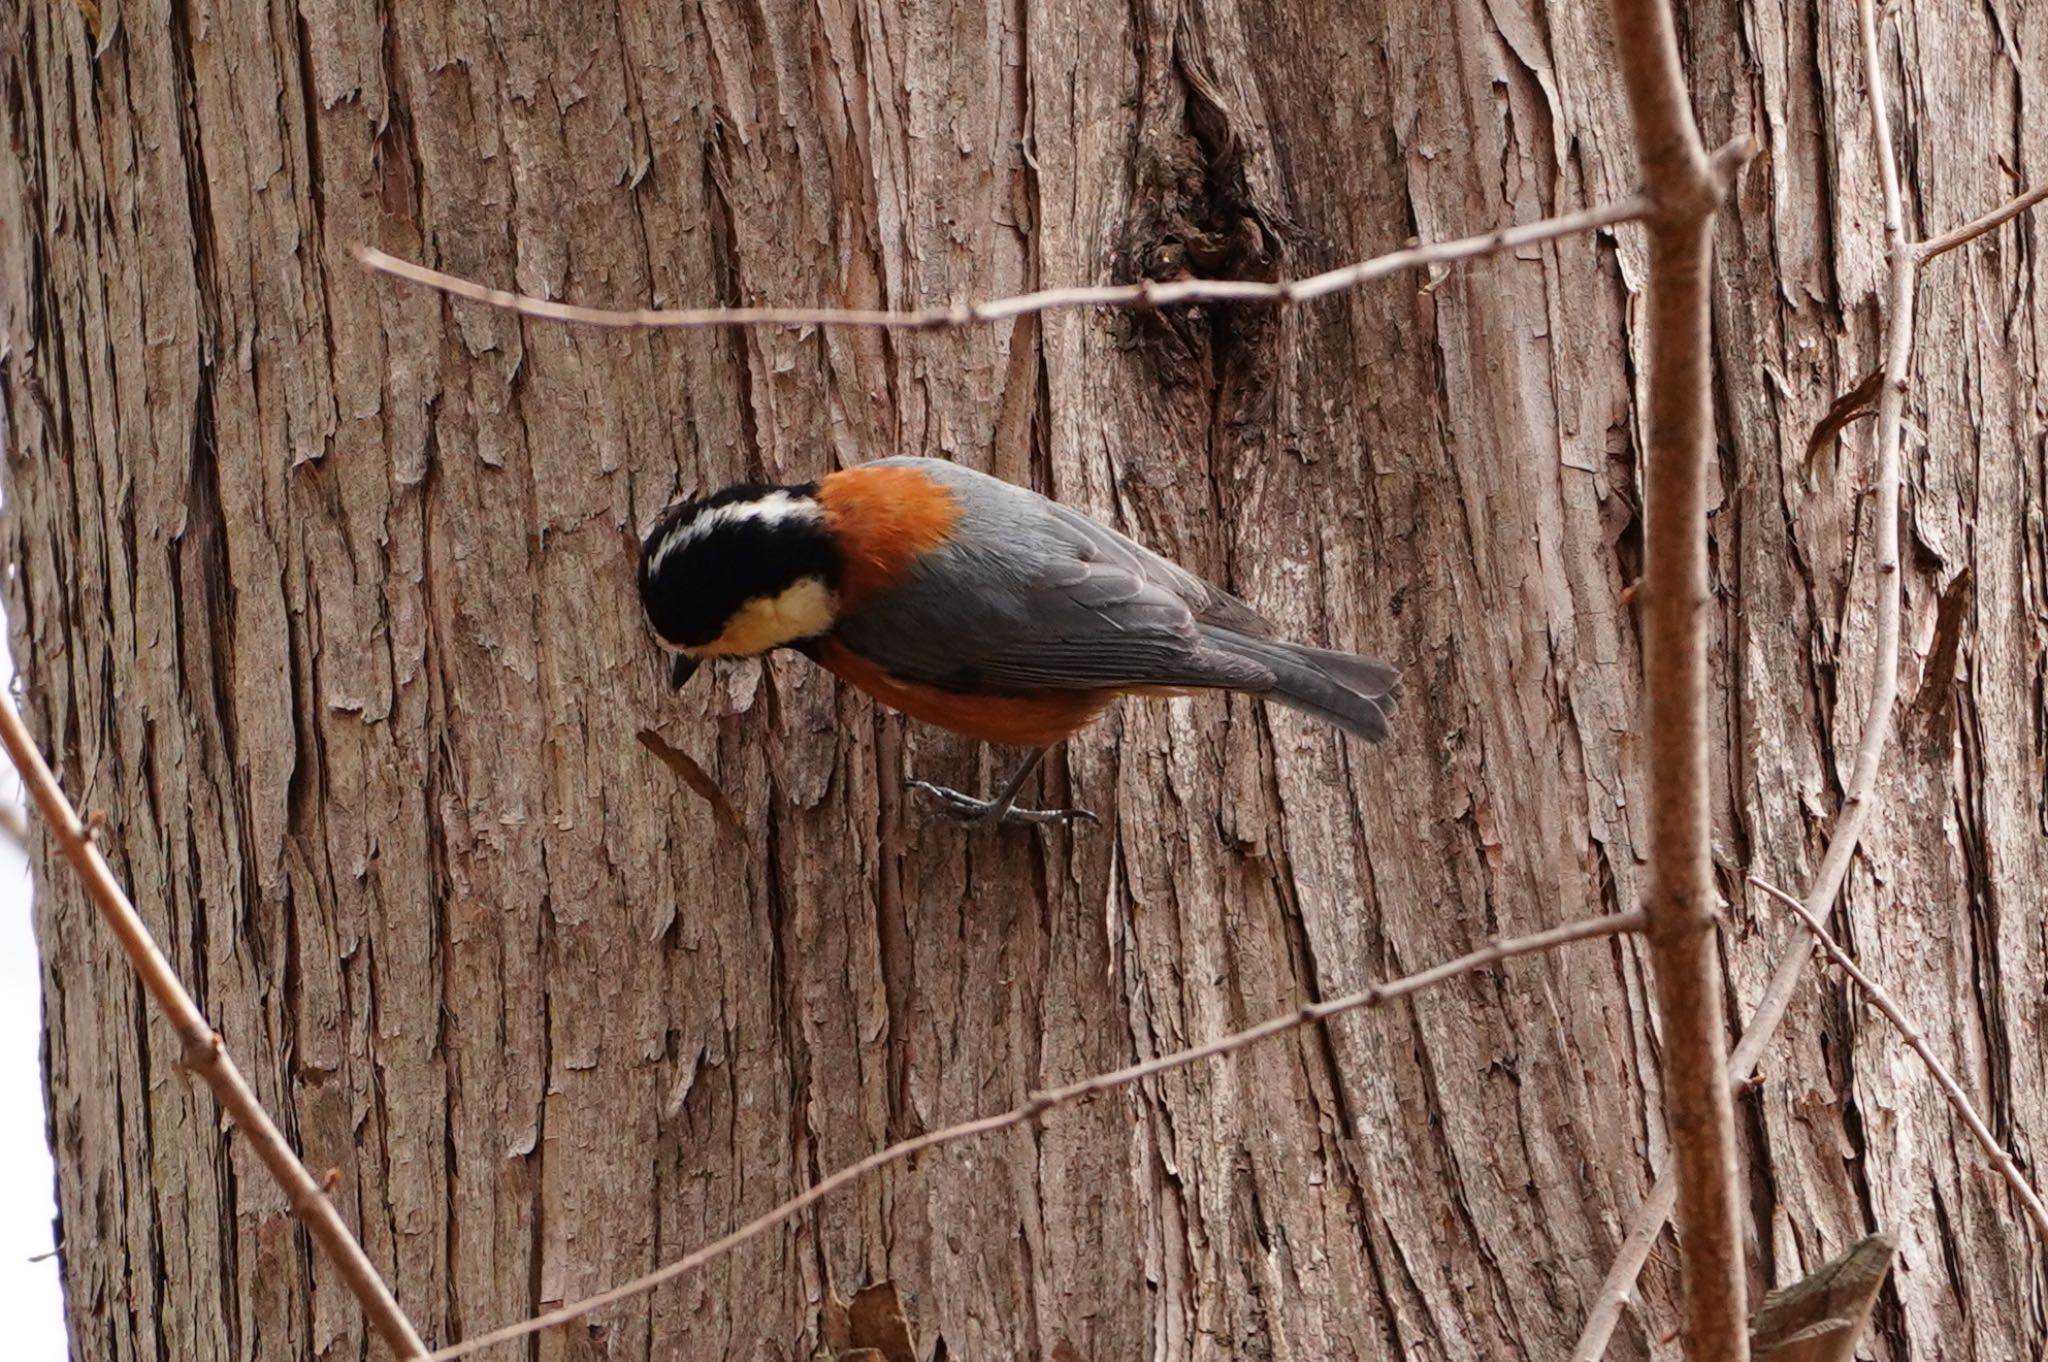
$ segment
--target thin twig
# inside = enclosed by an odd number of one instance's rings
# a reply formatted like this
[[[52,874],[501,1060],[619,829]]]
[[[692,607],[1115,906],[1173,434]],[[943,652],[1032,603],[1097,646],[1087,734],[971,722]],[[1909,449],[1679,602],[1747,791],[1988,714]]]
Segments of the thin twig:
[[[983,302],[964,302],[907,311],[796,307],[609,310],[570,305],[488,287],[363,246],[354,247],[355,258],[366,268],[490,306],[541,319],[613,329],[685,329],[731,326],[844,326],[922,330],[1004,320],[1059,308],[1094,306],[1166,307],[1206,302],[1299,303],[1358,286],[1401,271],[1471,259],[1637,219],[1648,209],[1647,199],[1637,196],[1570,214],[1451,241],[1418,245],[1302,279],[1278,282],[1198,279],[1055,288]]]
[[[1646,923],[1642,913],[1626,913],[1581,921],[1523,937],[1496,941],[1466,955],[1415,974],[1301,1008],[1199,1046],[1151,1058],[1127,1067],[1038,1092],[1012,1110],[936,1130],[895,1144],[842,1169],[721,1238],[631,1281],[524,1321],[454,1344],[433,1354],[429,1362],[445,1362],[576,1320],[598,1309],[652,1289],[689,1272],[780,1225],[808,1207],[873,1172],[926,1151],[1038,1120],[1056,1108],[1204,1060],[1224,1056],[1298,1028],[1405,997],[1456,977],[1519,956],[1550,950],[1568,944],[1642,929]]]
[[[1896,700],[1900,644],[1899,457],[1903,402],[1914,341],[1914,291],[1919,271],[1906,241],[1889,117],[1885,106],[1872,0],[1859,0],[1867,87],[1872,103],[1872,124],[1881,170],[1889,267],[1884,376],[1876,424],[1875,532],[1877,549],[1876,643],[1871,665],[1870,689],[1853,767],[1833,833],[1806,896],[1805,907],[1818,918],[1831,911],[1873,811],[1876,786]],[[1593,1302],[1572,1362],[1599,1362],[1644,1264],[1675,1204],[1675,1184],[1667,1165],[1634,1217],[1615,1261]],[[1737,1082],[1755,1069],[1799,987],[1814,945],[1807,933],[1795,930],[1728,1065]]]
[[[1639,148],[1641,181],[1654,206],[1648,216],[1646,550],[1642,602],[1650,868],[1646,910],[1663,1055],[1664,1107],[1677,1176],[1686,1355],[1693,1362],[1746,1362],[1748,1313],[1733,1106],[1726,1066],[1726,1032],[1711,851],[1706,614],[1709,607],[1706,484],[1713,446],[1709,315],[1714,217],[1728,185],[1698,139],[1667,0],[1613,0],[1619,58]]]
[[[1909,1047],[1921,1058],[1950,1104],[2019,1199],[2044,1246],[2048,1248],[2048,1207],[2020,1170],[2010,1153],[2001,1145],[1952,1074],[1930,1048],[1923,1033],[1907,1017],[1886,990],[1861,970],[1814,913],[1789,893],[1751,874],[1748,882],[1793,910],[1827,956],[1866,993],[1875,1007],[1892,1023]]]
[[[1922,265],[1979,237],[1986,234],[2048,199],[2048,185],[2043,185],[2016,196],[1998,208],[1941,236],[1920,243],[1913,248],[1916,259]]]
[[[343,1282],[359,1302],[371,1327],[400,1359],[423,1357],[427,1348],[353,1235],[306,1166],[298,1159],[237,1068],[222,1041],[176,975],[56,781],[10,698],[0,693],[0,739],[20,774],[26,791],[154,1001],[171,1022],[183,1044],[183,1063],[206,1083],[281,1188],[314,1240],[335,1264]]]

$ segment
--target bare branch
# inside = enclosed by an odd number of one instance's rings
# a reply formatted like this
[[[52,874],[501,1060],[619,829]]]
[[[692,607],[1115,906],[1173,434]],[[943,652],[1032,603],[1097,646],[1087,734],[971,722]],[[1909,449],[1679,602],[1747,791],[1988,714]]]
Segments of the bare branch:
[[[1168,307],[1205,302],[1299,303],[1355,287],[1398,272],[1486,256],[1639,218],[1648,210],[1648,200],[1638,196],[1579,212],[1447,242],[1418,245],[1299,280],[1278,282],[1197,279],[1056,288],[984,302],[967,302],[907,311],[795,307],[609,310],[570,305],[488,287],[395,257],[373,247],[356,246],[352,253],[365,268],[432,288],[451,295],[535,318],[612,329],[690,329],[731,326],[840,326],[923,330],[997,321],[1055,309],[1090,306]]]
[[[359,1302],[370,1325],[400,1359],[424,1356],[425,1345],[309,1169],[298,1159],[237,1068],[224,1045],[163,955],[59,786],[10,698],[0,693],[0,739],[21,776],[25,789],[154,1001],[167,1016],[183,1043],[183,1063],[207,1084],[282,1189],[311,1236],[335,1264],[346,1286]]]
[[[1889,277],[1884,376],[1878,399],[1874,500],[1877,555],[1876,642],[1871,665],[1870,691],[1852,770],[1836,825],[1806,897],[1805,907],[1818,918],[1830,911],[1867,827],[1896,699],[1900,642],[1899,505],[1899,452],[1904,396],[1914,340],[1914,295],[1918,266],[1906,241],[1890,124],[1885,104],[1872,1],[1858,0],[1864,62],[1884,194]],[[1676,1200],[1672,1171],[1666,1167],[1631,1223],[1617,1258],[1593,1302],[1572,1362],[1595,1362],[1603,1356],[1627,1297]],[[1753,1071],[1797,991],[1814,945],[1802,930],[1783,953],[1728,1067],[1738,1078]]]
[[[1036,1093],[1024,1103],[1008,1111],[943,1128],[894,1144],[842,1169],[722,1237],[674,1261],[619,1286],[526,1320],[453,1345],[434,1353],[429,1362],[445,1362],[574,1321],[598,1309],[645,1292],[692,1271],[785,1222],[812,1205],[873,1172],[926,1151],[1042,1119],[1054,1109],[1204,1060],[1224,1056],[1307,1025],[1405,997],[1459,976],[1519,956],[1550,950],[1567,944],[1639,930],[1645,926],[1644,914],[1626,913],[1581,921],[1523,937],[1496,941],[1466,955],[1415,974],[1302,1008],[1199,1046],[1159,1056],[1123,1068]]]
[[[2044,1247],[2048,1247],[2048,1206],[2021,1172],[2011,1155],[1998,1141],[1952,1074],[1932,1051],[1920,1029],[1909,1020],[1886,990],[1860,969],[1813,912],[1787,892],[1752,875],[1748,881],[1765,894],[1791,908],[1831,960],[1860,987],[1924,1063],[1949,1102],[2020,1201]]]
[[[1919,243],[1913,248],[1916,259],[1922,265],[1977,238],[1986,234],[2048,199],[2048,185],[2043,185],[2018,195],[2000,207],[1939,237]]]
[[[1636,1211],[1606,1277],[1587,1312],[1586,1320],[1571,1356],[1571,1362],[1600,1362],[1645,1262],[1661,1236],[1676,1204],[1676,1179],[1668,1161],[1660,1169],[1651,1190]],[[1737,1076],[1745,1072],[1739,1064],[1729,1066]],[[1758,1033],[1753,1025],[1749,1034]]]
[[[1665,1112],[1676,1166],[1687,1357],[1695,1362],[1741,1362],[1748,1357],[1747,1302],[1733,1108],[1725,1062],[1726,1033],[1710,843],[1707,650],[1703,624],[1708,605],[1706,474],[1712,456],[1711,349],[1708,325],[1714,215],[1729,183],[1718,158],[1710,160],[1698,138],[1666,0],[1613,0],[1619,57],[1640,150],[1642,183],[1654,206],[1648,216],[1646,556],[1642,595],[1650,868],[1646,910],[1664,1058]]]
[[[1612,7],[1621,68],[1637,140],[1642,182],[1658,216],[1676,213],[1685,218],[1701,218],[1712,214],[1711,175],[1692,111],[1668,6],[1653,0],[1618,0]]]

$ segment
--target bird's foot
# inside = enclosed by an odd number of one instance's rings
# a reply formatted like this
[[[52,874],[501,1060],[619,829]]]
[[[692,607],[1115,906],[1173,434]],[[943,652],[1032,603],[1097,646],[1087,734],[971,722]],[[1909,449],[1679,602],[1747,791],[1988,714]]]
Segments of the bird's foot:
[[[1018,807],[1013,802],[982,799],[920,779],[911,779],[906,782],[907,787],[933,797],[947,816],[964,824],[1005,823],[1038,825],[1069,824],[1077,820],[1099,822],[1097,816],[1088,810],[1079,808],[1055,809],[1038,809]]]

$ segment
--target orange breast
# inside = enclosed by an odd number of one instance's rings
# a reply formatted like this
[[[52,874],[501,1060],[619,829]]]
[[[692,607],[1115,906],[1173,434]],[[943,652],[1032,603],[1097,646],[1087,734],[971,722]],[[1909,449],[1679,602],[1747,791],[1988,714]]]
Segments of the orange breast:
[[[845,559],[840,589],[842,608],[855,608],[866,594],[899,580],[918,556],[945,542],[960,518],[960,508],[950,492],[916,468],[864,466],[829,474],[818,485],[817,500]]]
[[[981,741],[1002,745],[1043,747],[1061,742],[1093,720],[1117,695],[1111,691],[1054,691],[1032,696],[975,696],[902,681],[829,637],[817,647],[817,660],[841,679],[911,717]]]

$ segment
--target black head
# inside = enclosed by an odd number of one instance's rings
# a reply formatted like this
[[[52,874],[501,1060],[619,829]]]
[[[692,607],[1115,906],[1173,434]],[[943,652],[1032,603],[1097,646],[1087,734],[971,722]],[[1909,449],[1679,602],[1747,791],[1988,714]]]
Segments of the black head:
[[[812,484],[784,487],[746,482],[680,504],[667,510],[642,544],[638,576],[639,594],[650,624],[665,648],[694,657],[754,654],[823,634],[832,626],[841,564]]]

